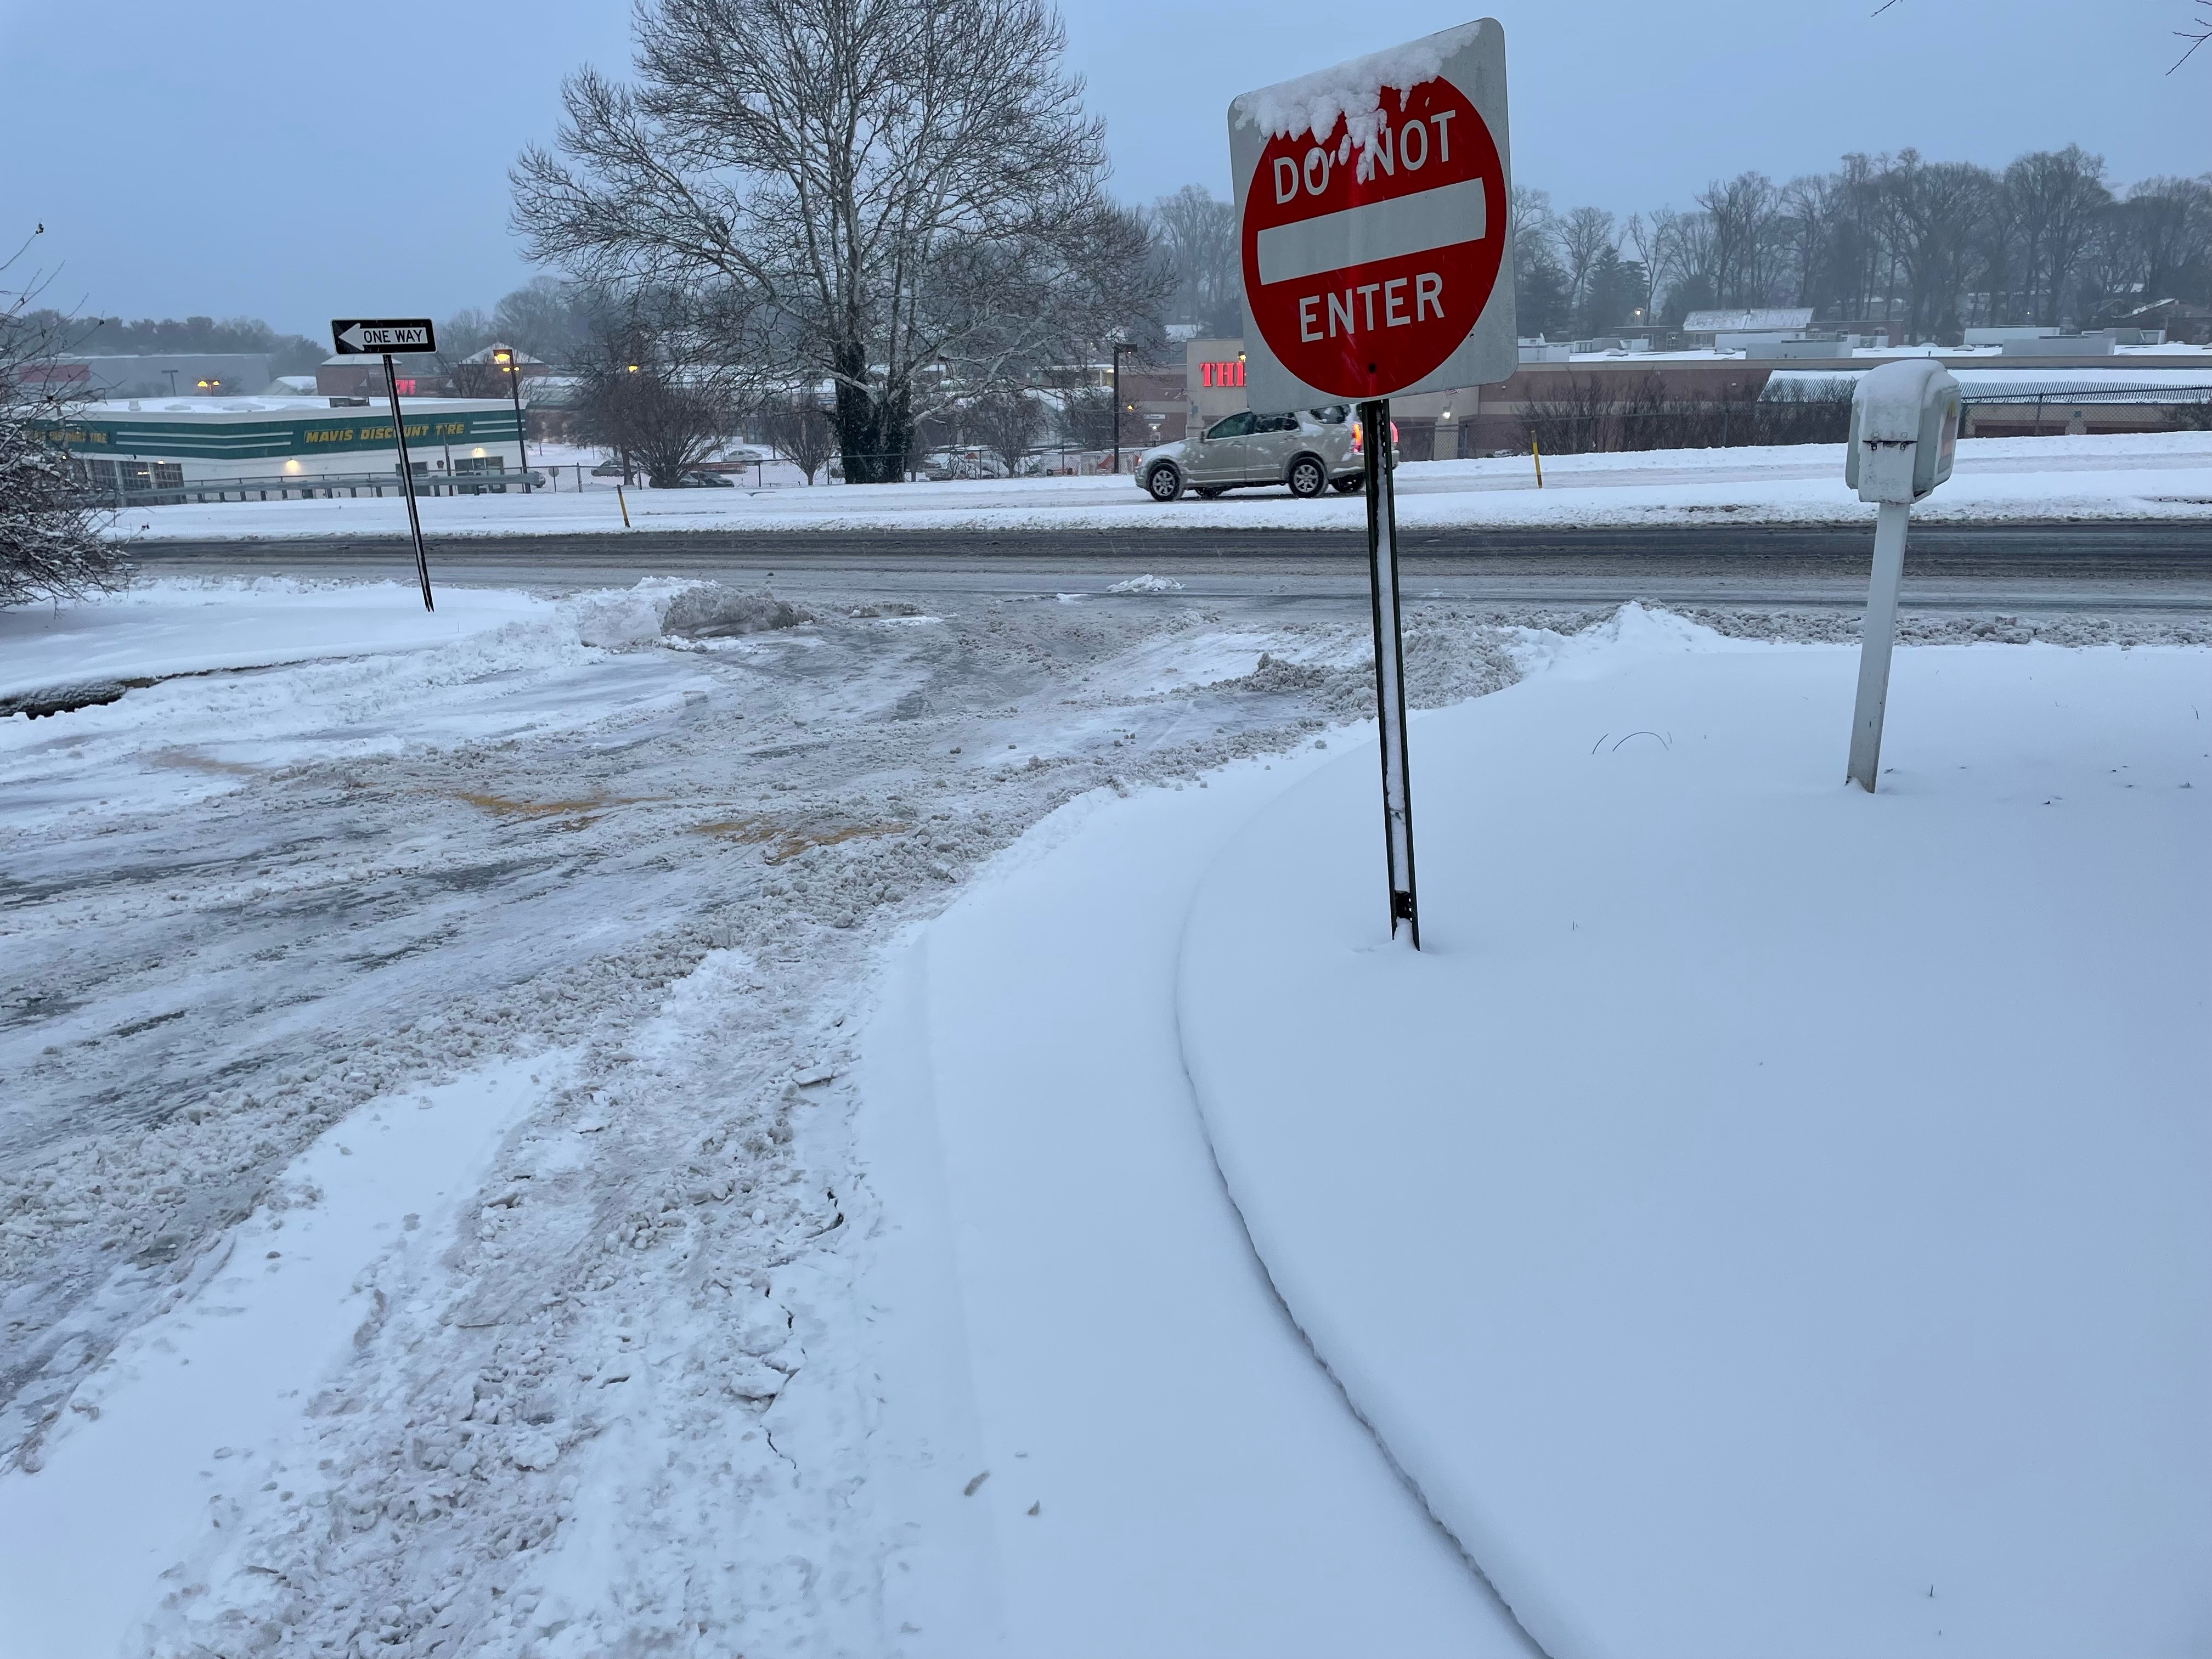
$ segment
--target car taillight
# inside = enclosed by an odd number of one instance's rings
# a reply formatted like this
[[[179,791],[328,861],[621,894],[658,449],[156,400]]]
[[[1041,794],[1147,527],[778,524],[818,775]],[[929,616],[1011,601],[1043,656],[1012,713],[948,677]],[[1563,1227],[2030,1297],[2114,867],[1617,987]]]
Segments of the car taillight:
[[[1352,423],[1351,433],[1351,448],[1353,454],[1362,453],[1362,428],[1360,422],[1355,421]]]

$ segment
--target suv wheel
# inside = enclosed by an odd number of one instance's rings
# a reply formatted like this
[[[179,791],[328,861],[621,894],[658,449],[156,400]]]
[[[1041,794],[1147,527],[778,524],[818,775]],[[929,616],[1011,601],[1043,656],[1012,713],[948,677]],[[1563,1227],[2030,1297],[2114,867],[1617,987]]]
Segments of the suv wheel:
[[[1179,469],[1171,463],[1163,462],[1153,468],[1146,477],[1146,489],[1155,499],[1163,502],[1175,501],[1182,493],[1184,482]]]
[[[1301,499],[1315,498],[1325,493],[1328,482],[1326,469],[1319,459],[1311,455],[1300,455],[1293,460],[1288,472],[1287,481],[1291,495]]]

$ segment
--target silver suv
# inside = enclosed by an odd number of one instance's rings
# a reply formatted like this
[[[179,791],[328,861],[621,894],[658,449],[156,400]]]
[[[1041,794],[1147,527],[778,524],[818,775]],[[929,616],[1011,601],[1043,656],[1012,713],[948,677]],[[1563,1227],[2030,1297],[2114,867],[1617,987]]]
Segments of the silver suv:
[[[1188,489],[1209,500],[1235,488],[1286,485],[1293,495],[1307,499],[1320,496],[1331,488],[1344,493],[1360,488],[1364,474],[1357,425],[1347,405],[1338,404],[1303,411],[1270,415],[1245,411],[1224,417],[1196,439],[1167,444],[1142,452],[1134,473],[1139,487],[1160,501],[1173,501]]]

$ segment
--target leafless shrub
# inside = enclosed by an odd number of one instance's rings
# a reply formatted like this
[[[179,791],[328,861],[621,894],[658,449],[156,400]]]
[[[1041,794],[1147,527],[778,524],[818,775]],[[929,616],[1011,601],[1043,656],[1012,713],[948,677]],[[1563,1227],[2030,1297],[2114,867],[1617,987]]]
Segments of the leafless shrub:
[[[45,271],[27,264],[42,224],[0,264],[0,606],[115,590],[128,580],[128,566],[118,544],[107,538],[64,448],[74,385],[51,370],[58,354],[74,344],[77,328],[66,315],[33,307],[50,279]]]

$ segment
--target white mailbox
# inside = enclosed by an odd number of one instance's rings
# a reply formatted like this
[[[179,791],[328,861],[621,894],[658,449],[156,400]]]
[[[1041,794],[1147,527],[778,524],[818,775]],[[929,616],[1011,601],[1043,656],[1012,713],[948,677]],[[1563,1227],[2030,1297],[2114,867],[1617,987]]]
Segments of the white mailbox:
[[[1864,501],[1909,503],[1924,496],[1951,476],[1960,417],[1960,390],[1955,378],[1932,360],[1895,361],[1871,370],[1860,379],[1853,396],[1845,481]]]
[[[1960,386],[1949,373],[1929,359],[1885,363],[1862,376],[1854,392],[1845,467],[1845,480],[1863,501],[1878,503],[1869,603],[1862,630],[1862,653],[1846,776],[1872,794],[1876,788],[1889,672],[1911,505],[1948,478],[1954,461],[1961,407]]]

